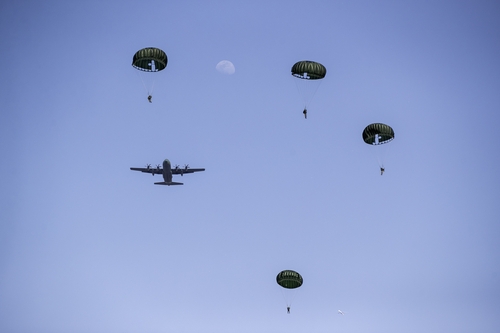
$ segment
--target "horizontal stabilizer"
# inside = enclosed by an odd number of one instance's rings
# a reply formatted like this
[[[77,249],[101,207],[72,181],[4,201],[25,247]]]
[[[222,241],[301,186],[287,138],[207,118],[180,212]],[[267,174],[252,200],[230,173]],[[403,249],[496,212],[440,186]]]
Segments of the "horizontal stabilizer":
[[[158,185],[169,185],[167,186],[174,185],[183,185],[183,183],[177,182],[156,182],[153,184]]]

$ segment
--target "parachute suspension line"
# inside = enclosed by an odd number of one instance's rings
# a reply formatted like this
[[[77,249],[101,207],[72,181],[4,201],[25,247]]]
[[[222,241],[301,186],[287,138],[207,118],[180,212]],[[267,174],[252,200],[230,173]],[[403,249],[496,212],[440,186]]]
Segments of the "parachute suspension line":
[[[318,90],[321,83],[321,80],[310,80],[300,79],[298,80],[294,80],[298,93],[301,95],[304,103],[304,109],[307,109],[308,105],[310,104]],[[310,87],[307,89],[306,85]],[[320,82],[315,82],[315,81],[319,81]],[[306,81],[308,82],[303,82]]]
[[[302,97],[304,104],[304,109],[307,109],[307,101],[305,97],[301,92],[299,88],[300,88],[299,85],[298,80],[294,80],[295,85],[298,93],[302,95]]]
[[[284,301],[285,301],[285,302],[288,307],[288,302],[286,296],[285,298],[284,290],[282,289],[280,289],[280,291]]]
[[[378,155],[377,153],[377,158],[378,164],[380,168],[384,168],[383,157],[384,156],[381,156],[380,152]]]
[[[297,81],[299,80],[294,80],[297,90],[297,91],[302,97],[302,98],[304,105],[304,109],[307,109],[307,105],[309,101],[307,98],[305,93],[301,91],[300,86],[301,82]]]
[[[321,81],[319,82],[316,84],[315,83],[315,87],[308,103],[313,99],[316,93],[319,88],[319,86],[321,83]]]
[[[374,143],[376,151],[377,149],[377,153],[376,155],[378,163],[380,168],[384,168],[383,161],[383,156],[381,156],[381,150],[382,147],[379,146],[379,134],[376,134],[375,137],[375,141]]]
[[[372,145],[371,153],[373,158],[377,163],[377,165],[381,168],[383,168],[384,167],[383,158],[381,154],[381,145],[378,145],[374,143]]]
[[[385,169],[385,166],[384,166],[387,154],[388,148],[387,143],[383,143],[385,144],[377,144],[379,145],[374,144],[371,150],[374,158],[377,162],[379,167]]]
[[[144,81],[143,74],[144,73],[137,72],[137,73],[141,80],[145,90],[146,90],[147,94],[150,95],[150,94],[146,85]]]
[[[281,293],[284,300],[287,306],[291,306],[290,305],[287,298],[285,294],[285,292],[282,288],[281,290]]]
[[[380,168],[385,168],[384,163],[386,159],[387,151],[387,142],[380,142],[382,139],[378,133],[375,138],[375,150],[377,154],[376,155],[378,162]]]
[[[281,293],[286,304],[287,308],[291,307],[293,299],[293,297],[295,293],[294,291],[290,290],[281,289]],[[289,296],[286,295],[288,294]]]
[[[156,69],[156,64],[154,60],[152,60],[151,63],[151,68],[153,72],[154,72],[158,71]],[[154,87],[155,81],[155,79],[153,79],[150,92],[149,91],[149,95],[152,95]]]
[[[149,95],[152,95],[155,83],[156,80],[153,80],[150,92],[149,91]]]
[[[387,145],[385,144],[381,144],[379,148],[381,148],[379,153],[381,160],[381,167],[385,168],[384,167],[384,162],[386,159],[387,154],[388,150]]]

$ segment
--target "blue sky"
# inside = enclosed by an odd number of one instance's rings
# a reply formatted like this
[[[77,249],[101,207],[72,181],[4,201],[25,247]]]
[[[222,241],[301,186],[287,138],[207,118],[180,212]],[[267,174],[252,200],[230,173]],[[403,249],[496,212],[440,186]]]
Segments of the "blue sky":
[[[500,5],[494,1],[155,1],[21,2],[0,3],[0,58],[4,67],[0,92],[0,145],[3,157],[0,220],[0,331],[5,332],[404,332],[497,332],[500,325],[500,207],[499,144],[500,70]],[[289,70],[300,60],[313,60],[324,64],[328,71],[308,108],[308,120],[302,118],[303,103]],[[149,45],[165,50],[169,60],[166,70],[156,74],[152,103],[148,103],[140,77],[131,64],[134,52]],[[172,188],[152,184],[162,179],[128,170],[162,162],[166,157],[174,164],[206,168],[205,172],[173,178],[186,184]],[[375,154],[361,139],[362,128],[377,121],[391,125],[396,138],[385,147],[385,174],[381,177]],[[283,269],[297,270],[305,282],[296,292],[290,315],[274,277]],[[237,71],[232,75],[221,74],[214,68],[220,60],[231,60]]]

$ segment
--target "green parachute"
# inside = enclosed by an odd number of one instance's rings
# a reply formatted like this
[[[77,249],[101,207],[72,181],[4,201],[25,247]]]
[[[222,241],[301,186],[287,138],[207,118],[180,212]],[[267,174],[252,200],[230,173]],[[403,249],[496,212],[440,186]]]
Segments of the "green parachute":
[[[132,66],[138,70],[145,73],[139,73],[143,84],[147,92],[148,96],[148,101],[152,103],[152,93],[154,86],[155,81],[155,77],[149,77],[149,74],[159,72],[165,69],[168,63],[168,59],[166,53],[162,50],[158,48],[148,47],[149,48],[144,48],[136,52],[133,57]]]
[[[151,72],[155,72],[160,71],[166,68],[168,61],[166,53],[162,50],[158,48],[148,47],[149,48],[144,48],[138,51],[134,54],[132,65],[135,68],[142,71]]]
[[[294,289],[300,287],[303,283],[303,279],[301,275],[299,273],[292,270],[284,270],[277,275],[276,279],[278,284],[284,288],[290,289]]]
[[[302,96],[304,101],[304,107],[303,114],[307,120],[307,108],[309,104],[314,96],[320,84],[322,79],[326,76],[326,67],[321,64],[317,62],[311,61],[299,61],[293,65],[291,69],[291,73],[294,77],[300,79],[295,81],[296,85],[299,92]]]
[[[388,143],[394,139],[394,130],[389,126],[385,124],[379,123],[374,123],[369,125],[364,129],[362,134],[364,142],[371,145],[378,145]]]
[[[286,289],[292,289],[289,291],[282,292],[285,299],[287,306],[287,313],[290,313],[290,309],[294,294],[293,289],[299,288],[303,283],[303,279],[301,275],[297,272],[292,270],[284,270],[279,273],[276,278],[277,284]]]
[[[326,76],[326,67],[321,64],[317,62],[311,61],[299,61],[292,66],[291,73],[294,76],[301,79],[311,80],[315,80],[322,79]]]
[[[363,140],[366,144],[377,147],[376,156],[379,164],[381,175],[385,172],[384,161],[386,151],[385,147],[380,147],[393,140],[395,136],[394,131],[391,127],[385,124],[381,123],[374,123],[369,125],[364,129],[362,134]]]

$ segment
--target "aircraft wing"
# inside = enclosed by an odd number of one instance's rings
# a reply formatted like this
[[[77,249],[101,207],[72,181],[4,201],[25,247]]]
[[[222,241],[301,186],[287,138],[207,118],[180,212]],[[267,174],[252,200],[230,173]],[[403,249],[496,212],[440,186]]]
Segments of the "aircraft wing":
[[[197,172],[205,171],[205,168],[186,168],[188,169],[182,168],[173,168],[172,170],[171,168],[172,174],[181,174],[179,175],[185,174]]]
[[[162,168],[137,168],[131,167],[130,170],[136,171],[140,171],[146,173],[153,174],[162,174]]]

